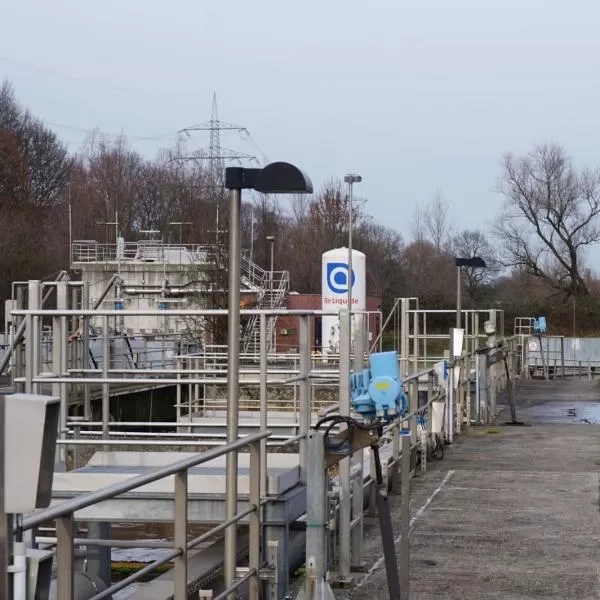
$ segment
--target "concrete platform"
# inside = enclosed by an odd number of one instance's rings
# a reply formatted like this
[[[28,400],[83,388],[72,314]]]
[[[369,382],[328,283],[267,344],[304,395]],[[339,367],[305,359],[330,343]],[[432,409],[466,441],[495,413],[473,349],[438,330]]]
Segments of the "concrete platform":
[[[600,598],[600,532],[599,499],[600,426],[589,422],[600,401],[600,387],[594,382],[537,382],[523,381],[518,390],[519,418],[529,423],[529,427],[513,427],[502,425],[509,418],[505,409],[498,417],[499,426],[474,428],[447,449],[445,461],[433,463],[425,477],[418,474],[411,484],[411,517],[410,600],[585,599]],[[365,526],[364,557],[369,572],[355,575],[355,590],[336,590],[336,597],[363,600],[388,597],[378,524],[375,519],[369,519]],[[391,496],[395,532],[399,532],[400,496]],[[572,416],[571,407],[580,410],[586,422]]]

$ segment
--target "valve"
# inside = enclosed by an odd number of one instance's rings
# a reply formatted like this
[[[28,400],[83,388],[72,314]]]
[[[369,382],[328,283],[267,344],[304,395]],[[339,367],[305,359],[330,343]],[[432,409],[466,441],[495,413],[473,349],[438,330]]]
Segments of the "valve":
[[[367,422],[380,421],[389,421],[403,417],[408,412],[408,400],[404,392],[400,375],[397,351],[371,353],[369,360],[371,367],[350,374],[350,390],[354,410]]]

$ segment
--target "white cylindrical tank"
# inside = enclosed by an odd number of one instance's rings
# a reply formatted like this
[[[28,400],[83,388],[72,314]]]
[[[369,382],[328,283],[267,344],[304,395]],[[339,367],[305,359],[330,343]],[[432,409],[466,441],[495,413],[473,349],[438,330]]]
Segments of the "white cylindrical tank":
[[[348,309],[348,282],[352,281],[352,311],[366,311],[366,258],[364,253],[356,250],[352,250],[352,276],[348,277],[348,263],[349,253],[348,248],[341,247],[322,253],[322,309],[326,311],[335,310],[338,314],[340,309]],[[322,319],[322,347],[323,353],[339,353],[339,315],[324,315]],[[362,322],[362,319],[353,320],[352,335],[354,339],[355,321]]]

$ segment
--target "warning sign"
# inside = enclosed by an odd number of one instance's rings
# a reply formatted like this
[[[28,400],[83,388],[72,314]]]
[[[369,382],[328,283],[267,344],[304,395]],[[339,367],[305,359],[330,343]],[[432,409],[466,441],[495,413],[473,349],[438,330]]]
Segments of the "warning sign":
[[[528,346],[527,347],[529,352],[534,352],[539,350],[538,341],[533,339],[528,342]]]

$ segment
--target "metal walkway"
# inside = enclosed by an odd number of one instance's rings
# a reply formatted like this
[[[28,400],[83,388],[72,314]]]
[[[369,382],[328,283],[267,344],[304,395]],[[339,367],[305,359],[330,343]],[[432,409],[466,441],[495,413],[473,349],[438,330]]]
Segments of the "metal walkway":
[[[530,426],[523,427],[504,426],[508,412],[501,407],[496,426],[474,427],[447,450],[445,460],[414,481],[411,493],[410,582],[412,600],[432,600],[561,598],[598,598],[600,587],[600,536],[598,470],[600,455],[600,388],[595,381],[542,382],[522,381],[517,390],[518,417]],[[365,527],[364,557],[369,571],[359,576],[351,598],[358,600],[388,597],[381,555],[379,533],[375,524]],[[392,496],[394,519],[399,520],[400,496]],[[336,590],[336,598],[347,598],[347,590]]]

